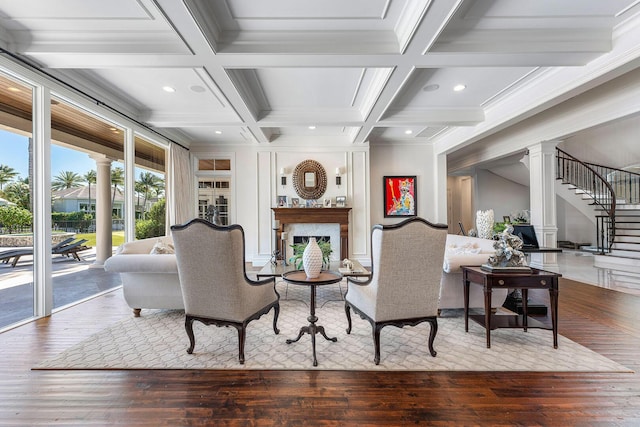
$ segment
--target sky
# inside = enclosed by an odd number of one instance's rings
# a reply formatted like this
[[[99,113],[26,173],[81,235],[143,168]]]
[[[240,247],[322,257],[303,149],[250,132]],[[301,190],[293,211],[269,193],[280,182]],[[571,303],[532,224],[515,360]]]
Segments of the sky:
[[[28,176],[28,138],[23,136],[0,129],[0,164],[9,166],[16,170],[19,174],[21,179]],[[63,171],[70,171],[75,172],[82,176],[91,169],[96,170],[96,166],[95,161],[90,158],[88,154],[56,145],[52,145],[51,150],[51,173],[53,178]],[[111,167],[124,167],[121,163],[114,162]],[[139,175],[140,170],[136,167],[136,175]]]

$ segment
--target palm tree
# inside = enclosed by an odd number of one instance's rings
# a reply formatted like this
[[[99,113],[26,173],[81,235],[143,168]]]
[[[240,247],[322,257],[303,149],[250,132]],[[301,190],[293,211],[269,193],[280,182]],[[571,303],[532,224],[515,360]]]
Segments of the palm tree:
[[[27,178],[23,180],[19,179],[14,182],[10,183],[5,187],[4,192],[6,199],[16,204],[20,207],[25,209],[31,211],[30,194],[30,189]]]
[[[90,170],[83,175],[83,179],[88,183],[88,193],[89,205],[88,209],[90,214],[93,216],[92,202],[91,193],[91,184],[95,184],[97,180],[97,174],[95,170]]]
[[[82,186],[83,179],[78,173],[71,171],[61,171],[53,180],[51,186],[53,190],[59,190],[73,188]]]
[[[0,192],[2,189],[3,185],[7,183],[12,181],[18,174],[18,172],[14,169],[6,165],[0,165]]]
[[[118,187],[124,185],[124,170],[120,167],[115,167],[111,172],[111,183],[113,187],[112,206],[114,205],[115,199],[116,191],[120,191]]]
[[[135,183],[136,201],[136,212],[138,212],[138,209],[140,205],[140,197],[142,193],[143,195],[144,189],[144,188],[140,181],[136,181]]]
[[[143,219],[146,215],[146,204],[149,198],[149,194],[153,191],[157,191],[161,179],[157,176],[152,173],[148,172],[141,172],[138,182],[142,190],[144,195],[145,207],[143,210]]]

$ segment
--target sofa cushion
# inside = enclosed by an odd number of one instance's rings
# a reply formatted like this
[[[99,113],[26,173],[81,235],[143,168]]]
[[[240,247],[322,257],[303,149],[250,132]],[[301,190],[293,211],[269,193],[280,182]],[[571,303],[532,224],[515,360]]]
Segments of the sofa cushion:
[[[482,252],[482,248],[478,244],[474,243],[465,243],[467,244],[459,245],[453,244],[447,246],[446,252],[445,256],[454,255],[478,254]]]
[[[156,242],[150,252],[150,254],[158,255],[159,254],[175,254],[175,250],[172,244],[166,244],[165,242],[158,240],[160,241]]]
[[[487,262],[489,257],[493,254],[487,253],[477,253],[473,254],[467,254],[445,257],[443,264],[443,271],[446,273],[450,273],[455,272],[459,270],[460,266],[476,266],[481,265]]]
[[[152,249],[157,242],[163,242],[164,244],[171,245],[173,244],[173,239],[169,236],[162,236],[158,237],[148,238],[127,242],[119,246],[116,251],[116,254],[149,254]]]
[[[112,256],[105,261],[105,270],[112,272],[135,273],[144,273],[177,274],[177,268],[176,259],[174,254],[166,254],[152,255],[148,254],[120,254]]]

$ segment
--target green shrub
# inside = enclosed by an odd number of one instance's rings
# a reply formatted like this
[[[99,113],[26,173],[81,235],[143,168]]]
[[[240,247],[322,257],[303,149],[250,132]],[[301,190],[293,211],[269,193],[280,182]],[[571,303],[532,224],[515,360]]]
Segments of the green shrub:
[[[24,228],[31,227],[33,217],[31,212],[26,209],[16,206],[2,206],[0,209],[0,227],[4,228],[5,232],[10,234],[17,231],[20,231]]]
[[[136,239],[141,239],[153,237],[164,236],[165,234],[165,221],[166,203],[165,199],[161,199],[152,206],[147,214],[147,219],[136,220],[135,231],[135,235]]]
[[[84,231],[88,230],[92,223],[92,218],[91,214],[79,211],[74,212],[52,212],[51,216],[52,220],[52,226],[55,228],[59,228],[66,229],[73,228]]]

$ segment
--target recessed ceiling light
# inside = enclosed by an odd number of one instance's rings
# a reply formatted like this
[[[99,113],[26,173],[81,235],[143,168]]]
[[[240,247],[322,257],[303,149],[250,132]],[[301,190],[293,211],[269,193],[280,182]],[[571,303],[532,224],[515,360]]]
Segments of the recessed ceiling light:
[[[176,89],[172,87],[168,86],[163,86],[162,89],[166,92],[172,93],[176,91]]]
[[[216,134],[220,135],[220,134],[224,133],[222,131],[218,130],[216,130],[215,133]]]
[[[11,86],[7,88],[8,91],[15,92],[21,92],[21,89],[20,89],[16,87]]]
[[[422,90],[426,92],[429,92],[438,90],[440,86],[437,84],[430,84],[423,87]]]
[[[310,130],[315,130],[316,128],[317,127],[312,125],[308,127]]]
[[[408,135],[412,134],[414,132],[411,130],[405,130],[405,131],[404,133]]]
[[[190,87],[190,90],[194,92],[199,93],[205,92],[206,89],[202,86],[198,85],[194,85]]]
[[[467,86],[463,84],[459,84],[455,86],[454,86],[453,90],[456,91],[461,91],[465,89],[466,87]]]

